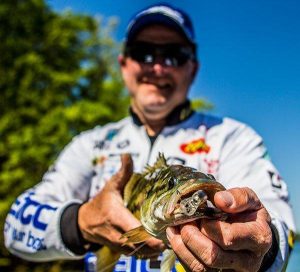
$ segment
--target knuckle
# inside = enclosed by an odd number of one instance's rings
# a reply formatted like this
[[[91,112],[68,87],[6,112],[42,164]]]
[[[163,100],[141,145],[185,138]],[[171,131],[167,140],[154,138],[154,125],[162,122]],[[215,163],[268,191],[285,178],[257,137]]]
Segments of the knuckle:
[[[205,265],[209,266],[207,267],[211,267],[215,266],[218,260],[218,254],[219,252],[217,248],[215,247],[206,247],[202,254],[202,259]]]
[[[266,251],[267,250],[268,250],[272,243],[272,233],[270,227],[269,230],[265,231],[262,231],[258,238],[258,242],[261,246],[262,250]]]
[[[226,249],[231,249],[233,245],[234,244],[232,239],[230,238],[224,238],[223,244],[223,248]]]
[[[270,224],[272,220],[271,221],[271,216],[270,215],[264,207],[264,209],[266,221],[269,225]]]
[[[223,248],[226,249],[231,249],[234,244],[234,236],[230,227],[226,228],[224,228],[224,233],[225,231],[223,238]]]
[[[194,259],[193,259],[190,265],[190,268],[192,272],[200,272],[207,271],[206,269],[198,260]]]
[[[254,202],[253,192],[250,188],[246,187],[244,188],[242,188],[241,193],[241,195],[244,199],[245,203],[250,203]]]
[[[110,221],[113,214],[111,209],[103,209],[101,212],[101,219],[99,215],[99,220],[104,221],[102,222]]]
[[[235,200],[234,202],[234,206],[237,207],[243,207],[248,204],[250,200],[250,196],[248,190],[248,188],[244,187],[240,188],[235,188],[231,189],[231,193],[233,194]]]
[[[182,231],[182,239],[185,245],[186,244],[190,244],[188,243],[193,242],[194,239],[193,238],[194,235],[193,230],[192,232],[189,228],[188,230],[185,228],[183,228]]]
[[[247,207],[252,209],[257,210],[262,208],[262,204],[259,200],[256,194],[253,190],[248,187],[242,187],[244,188],[240,188],[238,193],[237,195],[238,203],[246,208]]]

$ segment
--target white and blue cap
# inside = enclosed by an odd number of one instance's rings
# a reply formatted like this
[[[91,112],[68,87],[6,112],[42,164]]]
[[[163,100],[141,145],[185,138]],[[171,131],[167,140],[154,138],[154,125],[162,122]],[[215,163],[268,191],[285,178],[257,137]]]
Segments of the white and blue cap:
[[[190,18],[185,12],[178,8],[176,8],[164,3],[153,5],[137,13],[130,21],[127,27],[125,42],[129,42],[133,40],[140,31],[147,26],[154,24],[162,24],[174,29],[184,35],[188,42],[195,45],[195,36],[193,26]]]

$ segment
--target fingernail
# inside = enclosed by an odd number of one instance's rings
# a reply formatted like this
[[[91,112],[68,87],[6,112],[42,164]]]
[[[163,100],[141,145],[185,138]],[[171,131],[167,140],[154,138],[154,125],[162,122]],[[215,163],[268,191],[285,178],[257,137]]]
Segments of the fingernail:
[[[234,200],[232,194],[228,192],[224,191],[225,192],[220,192],[221,197],[225,203],[226,206],[229,207],[233,204]]]

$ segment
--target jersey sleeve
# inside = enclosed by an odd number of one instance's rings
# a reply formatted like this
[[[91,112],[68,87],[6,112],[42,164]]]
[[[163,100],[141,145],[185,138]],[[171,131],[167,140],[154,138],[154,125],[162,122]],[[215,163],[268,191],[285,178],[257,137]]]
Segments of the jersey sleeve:
[[[82,203],[88,199],[90,187],[90,180],[93,174],[92,160],[93,152],[92,132],[85,132],[74,138],[72,142],[64,149],[54,164],[44,176],[41,182],[18,197],[12,205],[5,222],[4,234],[6,247],[14,254],[28,260],[37,261],[42,261],[58,259],[78,258],[79,257],[68,249],[64,244],[62,240],[60,226],[60,219],[63,212],[66,208],[75,203]]]
[[[287,263],[288,258],[292,245],[291,238],[295,230],[295,226],[291,207],[289,203],[289,196],[286,184],[281,177],[271,161],[266,148],[261,137],[257,133],[247,126],[229,119],[225,120],[224,131],[225,136],[220,160],[219,177],[220,181],[228,188],[239,187],[249,187],[256,193],[261,201],[272,217],[272,225],[277,229],[279,250],[275,260],[268,271],[281,271]]]

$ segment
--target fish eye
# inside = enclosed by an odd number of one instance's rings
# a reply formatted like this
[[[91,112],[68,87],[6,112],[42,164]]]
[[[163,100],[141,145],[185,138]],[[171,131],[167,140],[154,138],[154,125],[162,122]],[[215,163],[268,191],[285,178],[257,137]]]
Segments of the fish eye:
[[[173,178],[170,178],[168,182],[169,189],[173,188],[175,186],[176,182]]]

